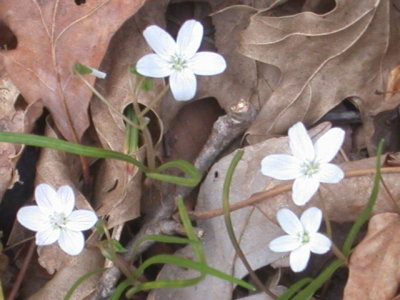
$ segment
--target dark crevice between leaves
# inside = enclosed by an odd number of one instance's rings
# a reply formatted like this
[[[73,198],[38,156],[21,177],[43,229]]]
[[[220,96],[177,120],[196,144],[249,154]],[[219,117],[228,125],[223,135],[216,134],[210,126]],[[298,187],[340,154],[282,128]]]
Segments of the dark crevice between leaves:
[[[12,30],[2,21],[0,19],[0,50],[3,51],[7,51],[12,50],[17,48],[18,42],[17,38],[14,34]]]
[[[86,3],[86,0],[74,0],[75,4],[78,5],[78,6]]]
[[[34,183],[36,172],[36,164],[40,153],[40,149],[36,147],[26,146],[16,166],[19,176],[19,181],[10,189],[5,192],[0,204],[0,210],[2,213],[0,220],[0,230],[3,234],[2,240],[4,246],[8,239],[14,223],[18,209],[30,200],[34,189]],[[44,113],[36,122],[36,129],[34,133],[39,134],[43,134],[45,125],[45,119],[48,113]]]

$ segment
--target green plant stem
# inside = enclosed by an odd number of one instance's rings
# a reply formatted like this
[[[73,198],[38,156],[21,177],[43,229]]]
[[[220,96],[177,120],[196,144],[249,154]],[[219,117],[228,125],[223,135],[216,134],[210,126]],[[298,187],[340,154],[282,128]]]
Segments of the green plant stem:
[[[150,103],[141,113],[139,116],[139,117],[143,117],[151,110],[152,110],[155,106],[161,99],[169,89],[169,84],[167,84],[163,89]]]
[[[99,100],[100,100],[111,110],[116,114],[119,116],[126,122],[130,125],[135,128],[140,129],[140,127],[129,119],[124,115],[116,109],[114,107],[110,102],[93,87],[81,74],[75,72],[75,73],[82,82],[97,96]]]
[[[150,172],[154,171],[156,167],[156,163],[154,146],[150,131],[148,129],[148,123],[142,113],[138,101],[139,91],[138,86],[139,88],[144,79],[142,78],[137,85],[137,87],[134,91],[133,100],[132,105],[133,103],[134,112],[137,117],[139,125],[141,129],[146,152],[147,162]],[[133,89],[131,80],[129,80],[130,85],[131,89]]]
[[[241,260],[248,272],[250,276],[258,288],[265,293],[271,297],[276,298],[276,295],[271,292],[261,281],[256,274],[250,265],[245,255],[242,250],[238,241],[235,234],[230,214],[229,207],[229,196],[232,179],[235,170],[239,162],[243,155],[244,151],[238,151],[233,158],[229,167],[227,171],[223,187],[223,193],[222,198],[223,202],[224,218],[225,223],[229,238],[238,256]]]
[[[105,271],[107,269],[103,268],[98,268],[87,273],[80,277],[70,288],[67,292],[63,299],[64,300],[69,300],[72,296],[76,289],[86,280],[92,276],[100,273]]]

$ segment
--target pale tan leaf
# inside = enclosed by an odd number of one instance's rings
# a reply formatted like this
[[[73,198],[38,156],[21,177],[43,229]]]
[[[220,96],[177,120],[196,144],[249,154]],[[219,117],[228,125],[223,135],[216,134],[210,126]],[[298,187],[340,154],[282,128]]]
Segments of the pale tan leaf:
[[[366,235],[360,243],[356,247],[352,253],[349,264],[349,278],[344,291],[344,300],[350,300],[355,299],[388,300],[397,295],[400,279],[400,266],[399,262],[400,250],[400,215],[393,213],[382,213],[371,218],[368,227],[368,231]]]

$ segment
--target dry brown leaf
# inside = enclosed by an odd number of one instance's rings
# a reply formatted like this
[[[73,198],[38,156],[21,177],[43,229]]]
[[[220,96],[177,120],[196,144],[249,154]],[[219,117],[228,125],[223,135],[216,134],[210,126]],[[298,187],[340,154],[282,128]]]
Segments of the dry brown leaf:
[[[387,75],[399,62],[398,50],[400,42],[397,25],[399,14],[389,0],[374,0],[352,1],[337,1],[336,7],[330,12],[322,15],[307,12],[285,17],[272,17],[260,15],[253,16],[247,29],[243,32],[240,52],[249,57],[278,67],[282,73],[282,79],[261,111],[257,119],[248,132],[252,137],[251,141],[259,141],[268,136],[284,132],[296,121],[302,121],[308,124],[313,123],[344,99],[353,96],[362,116],[370,139],[373,133],[372,116],[399,104],[400,97],[394,96],[388,102],[383,93],[386,89]]]
[[[388,300],[393,298],[397,293],[400,281],[400,216],[394,213],[383,213],[373,216],[369,222],[368,231],[365,237],[356,247],[352,253],[349,264],[349,278],[344,291],[344,300],[358,299],[379,300]]]
[[[17,101],[20,94],[17,88],[13,84],[4,72],[0,78],[0,131],[29,132],[33,126],[33,122],[39,115],[41,111],[40,105],[32,105],[25,107],[18,106]],[[5,191],[13,186],[19,179],[18,171],[15,168],[16,163],[23,149],[21,145],[6,143],[0,143],[0,199],[1,199]]]
[[[400,65],[399,65],[394,68],[393,68],[389,74],[389,75],[386,92],[386,96],[385,100],[388,101],[396,94],[400,92]]]
[[[233,212],[231,216],[236,235],[240,240],[240,244],[253,269],[257,269],[266,265],[271,264],[288,266],[288,260],[280,260],[286,255],[281,253],[275,253],[269,250],[268,243],[283,232],[276,223],[276,212],[281,208],[289,208],[298,215],[309,206],[320,206],[320,201],[317,194],[305,207],[296,206],[292,201],[291,192],[288,191],[255,204]],[[283,184],[290,183],[276,180],[261,174],[260,165],[261,159],[270,154],[289,153],[288,140],[287,136],[271,139],[243,148],[244,154],[235,171],[231,187],[230,198],[231,203],[242,201],[254,194],[268,190]],[[336,185],[323,184],[320,189],[325,202],[326,212],[330,219],[337,222],[354,221],[365,205],[369,197],[373,181],[373,176],[371,172],[366,175],[355,176],[346,178]],[[197,221],[197,225],[205,231],[203,242],[205,254],[209,265],[220,270],[241,278],[247,275],[247,271],[237,257],[226,232],[223,216]],[[196,213],[222,208],[222,196],[223,184],[226,172],[233,157],[234,153],[223,158],[212,167],[200,190],[196,209]],[[165,299],[162,295],[167,295],[172,299],[202,299],[206,298],[231,299],[233,288],[231,284],[208,275],[205,280],[195,286],[182,289],[155,291],[156,299]],[[195,276],[196,272],[181,269],[165,265],[160,274],[159,279],[175,279],[189,278]],[[400,197],[400,173],[384,173],[383,177],[386,184],[395,198]],[[395,211],[396,207],[385,192],[381,191],[374,209],[374,213]],[[345,171],[370,168],[374,169],[375,158],[340,164]],[[323,123],[309,131],[310,136],[314,139],[330,128],[329,124]],[[186,257],[194,257],[189,247],[177,252]]]
[[[138,14],[129,20],[120,28],[111,41],[113,47],[109,49],[101,66],[108,74],[107,80],[98,83],[98,88],[101,93],[119,113],[123,113],[125,108],[134,101],[133,97],[134,91],[137,87],[137,76],[131,74],[130,69],[140,57],[151,51],[143,39],[142,32],[151,20],[161,16],[159,10],[155,9],[153,1],[145,4]],[[140,201],[142,193],[142,172],[127,163],[113,160],[104,160],[95,174],[94,197],[98,215],[108,215],[108,226],[113,227],[135,218],[140,215]],[[125,125],[121,117],[97,99],[93,99],[90,107],[93,123],[103,148],[124,152],[124,143]],[[164,85],[161,80],[154,80],[153,90],[146,92],[140,92],[137,101],[145,106],[149,105],[156,95],[163,89]],[[152,111],[153,118],[150,127],[155,123],[157,128],[153,134],[155,144],[159,143],[162,132],[161,123],[156,112]],[[136,153],[138,160],[143,160],[144,149],[142,148]]]
[[[86,65],[97,68],[100,64],[114,32],[120,27],[123,22],[138,10],[145,0],[126,1],[110,0],[98,0],[88,1],[81,5],[77,5],[74,1],[47,0],[41,1],[33,1],[15,0],[15,1],[0,1],[0,19],[6,23],[14,33],[18,41],[17,49],[10,51],[3,51],[1,55],[4,65],[11,79],[21,92],[28,103],[34,103],[41,100],[52,114],[58,129],[67,140],[78,142],[89,124],[87,109],[92,92],[72,74],[73,65],[78,61]],[[91,76],[88,80],[93,83],[95,79]]]
[[[33,300],[52,299],[63,299],[67,292],[80,277],[93,270],[101,267],[104,260],[103,256],[100,253],[97,248],[91,248],[87,247],[79,256],[69,256],[62,268],[58,271],[52,279],[37,292],[27,299]],[[71,299],[76,300],[81,300],[88,296],[95,288],[100,275],[95,275],[82,282],[74,293]]]

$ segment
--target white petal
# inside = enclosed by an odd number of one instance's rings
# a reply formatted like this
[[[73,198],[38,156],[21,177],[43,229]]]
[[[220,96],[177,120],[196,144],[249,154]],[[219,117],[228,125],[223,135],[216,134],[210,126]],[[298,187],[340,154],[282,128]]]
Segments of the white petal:
[[[226,68],[226,63],[224,58],[220,55],[216,53],[210,52],[199,52],[194,55],[188,62],[189,68],[197,75],[214,75],[222,73]]]
[[[331,247],[332,243],[331,240],[324,235],[319,233],[315,233],[311,235],[310,236],[310,244],[309,242],[311,252],[318,254],[323,254],[329,251]]]
[[[94,68],[88,67],[91,69],[91,73],[90,74],[96,77],[101,79],[105,79],[107,75],[106,73]]]
[[[84,237],[82,233],[83,232],[78,231],[64,230],[62,230],[58,242],[60,246],[63,251],[70,255],[76,255],[80,253],[83,250],[84,246]]]
[[[41,231],[37,232],[35,236],[36,238],[36,244],[40,246],[49,245],[53,243],[60,238],[60,229],[49,226],[46,230]]]
[[[203,36],[203,27],[201,23],[197,21],[193,20],[188,20],[183,24],[178,33],[177,38],[177,45],[179,53],[185,57],[186,59],[190,59],[198,50],[200,46]]]
[[[57,191],[57,195],[59,200],[62,204],[62,212],[67,216],[73,211],[75,204],[75,197],[73,189],[69,186],[65,185],[60,187]]]
[[[178,101],[184,101],[192,99],[195,96],[197,85],[195,76],[192,71],[187,68],[179,72],[177,71],[172,73],[169,80],[171,91],[174,97]]]
[[[318,179],[320,182],[329,183],[337,183],[341,181],[344,177],[344,174],[341,168],[333,164],[327,163],[324,163],[319,166],[319,171],[316,175]]]
[[[298,218],[291,210],[284,208],[285,209],[280,209],[277,213],[277,219],[280,225],[284,231],[290,235],[297,236],[303,233],[303,227],[299,219]]]
[[[293,155],[297,158],[303,161],[312,161],[314,158],[314,148],[311,139],[308,134],[306,129],[302,123],[298,122],[290,128],[288,132],[290,149],[291,149]]]
[[[145,76],[156,78],[161,78],[169,76],[172,74],[171,64],[169,63],[158,55],[156,54],[148,54],[143,57],[137,62],[136,67],[137,72]]]
[[[284,235],[286,236],[281,236],[273,240],[269,243],[269,247],[272,251],[277,252],[286,252],[294,250],[298,248],[301,244],[300,240],[297,238],[293,236],[289,235]]]
[[[147,42],[152,49],[159,55],[166,60],[169,60],[173,55],[177,53],[178,48],[174,40],[171,35],[161,28],[155,25],[153,25],[148,27],[144,30],[143,34]]]
[[[301,206],[307,203],[312,197],[315,194],[319,187],[319,182],[317,179],[303,176],[304,177],[300,177],[295,180],[292,189],[292,197],[295,204]]]
[[[89,229],[95,225],[98,219],[95,213],[89,210],[76,210],[71,213],[68,217],[66,227],[71,230],[78,231],[88,230]]]
[[[291,269],[295,272],[299,272],[303,271],[306,267],[310,257],[310,250],[308,245],[304,245],[291,252],[290,257],[290,265]]]
[[[40,231],[44,230],[50,226],[49,218],[37,207],[39,206],[28,206],[20,208],[17,214],[17,220],[25,227],[33,231]]]
[[[325,163],[330,162],[334,158],[341,147],[343,143],[345,135],[344,129],[337,128],[333,128],[329,130],[317,140],[314,146],[315,150],[316,158],[317,161]]]
[[[36,187],[35,192],[35,199],[37,203],[39,208],[43,213],[47,214],[51,214],[55,211],[60,211],[61,207],[60,208],[60,204],[56,191],[50,185],[46,184],[41,184]]]
[[[322,220],[322,212],[319,208],[315,207],[310,207],[302,213],[300,220],[302,224],[305,231],[309,233],[314,233],[318,231]]]
[[[284,154],[276,154],[274,155],[270,155],[265,157],[261,162],[261,170],[262,174],[281,180],[289,180],[294,179],[302,175],[300,161],[293,156]]]

